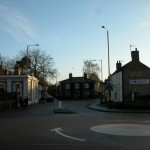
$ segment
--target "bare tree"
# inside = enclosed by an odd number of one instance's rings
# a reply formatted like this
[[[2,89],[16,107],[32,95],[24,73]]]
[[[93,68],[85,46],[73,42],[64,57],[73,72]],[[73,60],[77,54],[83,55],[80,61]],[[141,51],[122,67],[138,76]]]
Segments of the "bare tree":
[[[98,80],[99,76],[98,78],[98,73],[100,69],[98,64],[97,63],[93,63],[93,61],[91,60],[88,60],[84,61],[83,73],[84,71],[88,76],[90,78],[96,80]]]
[[[8,56],[4,56],[0,55],[0,63],[3,69],[6,69],[10,71],[10,70],[13,71],[15,64],[15,59],[9,58]]]
[[[54,60],[50,55],[51,54],[46,54],[46,52],[39,49],[33,49],[28,51],[28,57],[27,59],[27,54],[26,50],[22,50],[18,53],[20,54],[14,58],[9,60],[9,65],[7,65],[12,67],[10,68],[14,68],[17,61],[20,61],[20,66],[22,70],[28,69],[27,68],[27,64],[28,66],[29,72],[30,72],[34,73],[35,77],[37,77],[42,83],[42,80],[45,80],[46,83],[46,78],[51,78],[51,79],[55,78],[57,69],[56,71]],[[28,62],[27,60],[28,58]],[[12,66],[11,64],[12,62]]]
[[[39,78],[40,77],[49,77],[53,79],[56,75],[56,70],[54,60],[50,55],[45,53],[45,51],[41,51],[40,49],[35,49],[31,51],[29,51],[29,57],[31,60],[31,69],[32,67],[35,75],[35,76]]]
[[[84,64],[83,71],[89,76],[87,77],[93,80],[95,80],[95,89],[99,94],[102,93],[103,93],[103,86],[101,81],[100,80],[98,73],[100,70],[100,68],[98,64],[97,63],[93,63],[93,61],[91,60],[86,60],[85,62],[84,60]]]

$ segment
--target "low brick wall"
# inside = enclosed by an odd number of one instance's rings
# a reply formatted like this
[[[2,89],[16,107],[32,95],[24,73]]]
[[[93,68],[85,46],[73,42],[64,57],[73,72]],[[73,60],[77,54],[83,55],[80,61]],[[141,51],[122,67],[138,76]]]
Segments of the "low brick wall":
[[[11,100],[7,101],[0,101],[0,112],[7,110],[9,110],[17,108],[17,105],[16,100]]]

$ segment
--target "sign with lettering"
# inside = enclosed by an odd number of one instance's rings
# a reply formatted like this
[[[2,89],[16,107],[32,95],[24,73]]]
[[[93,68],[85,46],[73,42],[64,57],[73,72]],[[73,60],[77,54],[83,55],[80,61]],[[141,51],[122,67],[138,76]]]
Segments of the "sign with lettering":
[[[129,79],[129,84],[150,84],[150,79],[131,79],[130,81]]]

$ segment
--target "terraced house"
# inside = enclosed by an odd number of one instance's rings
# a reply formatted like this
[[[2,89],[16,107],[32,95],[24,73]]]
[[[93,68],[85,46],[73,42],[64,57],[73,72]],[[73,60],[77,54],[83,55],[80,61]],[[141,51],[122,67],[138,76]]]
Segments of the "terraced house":
[[[130,62],[123,66],[122,65],[120,61],[117,61],[116,66],[116,71],[110,76],[111,86],[112,84],[111,96],[111,100],[116,102],[135,101],[141,101],[150,100],[150,68],[141,62],[140,61],[139,56],[139,52],[136,48],[134,52],[133,50],[131,53],[132,60]]]
[[[69,79],[64,80],[60,81],[60,97],[63,99],[81,99],[90,98],[94,96],[95,88],[95,81],[87,78],[87,73],[86,75],[85,73],[83,77],[74,77],[73,78],[72,73],[69,74]]]

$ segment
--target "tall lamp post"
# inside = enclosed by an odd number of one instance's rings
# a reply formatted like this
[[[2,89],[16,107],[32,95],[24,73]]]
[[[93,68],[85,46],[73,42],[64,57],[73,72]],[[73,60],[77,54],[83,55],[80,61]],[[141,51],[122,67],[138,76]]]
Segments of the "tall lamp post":
[[[28,74],[28,67],[29,63],[28,60],[28,51],[30,46],[39,46],[39,44],[35,44],[33,45],[27,45],[27,76]]]
[[[103,83],[103,75],[102,64],[102,60],[92,60],[95,61],[101,61],[101,79]]]
[[[100,67],[101,79],[100,79],[102,83],[101,85],[100,84],[99,82],[99,92],[102,92],[102,97],[100,97],[100,102],[103,98],[104,91],[103,88],[103,84],[102,86],[103,82],[103,75],[102,64],[102,60],[92,60],[95,61],[101,61],[101,69]],[[100,91],[100,85],[101,86],[101,89]]]
[[[83,66],[83,92],[82,96],[83,100],[85,96],[85,81],[84,76],[85,70],[85,66]]]
[[[109,48],[109,33],[107,29],[106,30],[105,26],[102,26],[102,28],[104,28],[107,32],[107,38],[108,52],[108,92],[109,90],[108,95],[109,93],[108,97],[109,109],[110,107],[110,93],[111,95],[110,90],[110,61]]]
[[[44,93],[46,89],[45,82],[46,82],[45,77],[46,77],[45,74],[46,74],[45,71],[45,64],[46,66],[45,61],[43,57],[43,69],[42,67],[43,73],[43,89]],[[51,60],[54,58],[50,57],[50,61]]]

